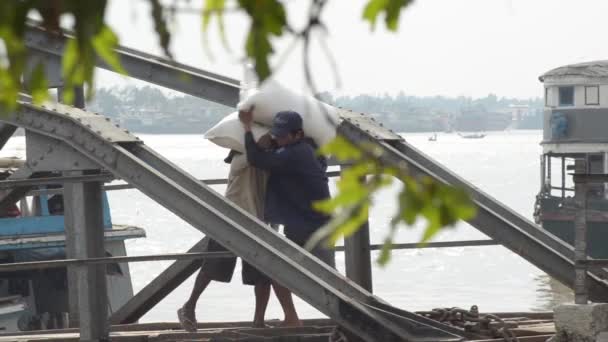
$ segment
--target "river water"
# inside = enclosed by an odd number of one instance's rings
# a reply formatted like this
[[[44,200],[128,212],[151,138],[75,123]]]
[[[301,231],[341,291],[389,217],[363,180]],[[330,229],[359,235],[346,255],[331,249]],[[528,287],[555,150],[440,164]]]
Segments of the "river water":
[[[438,307],[469,307],[475,304],[483,311],[508,311],[547,310],[557,303],[570,300],[572,294],[535,267],[502,246],[485,246],[395,251],[389,265],[385,267],[373,266],[374,292],[394,305],[409,310],[427,310]],[[436,142],[427,141],[429,134],[407,134],[405,139],[484,191],[528,218],[532,217],[534,198],[539,188],[539,163],[541,131],[507,131],[490,133],[483,139],[464,139],[455,134],[439,134]],[[136,225],[147,230],[147,239],[127,240],[127,252],[131,255],[184,252],[203,237],[201,233],[136,190],[125,190],[109,192],[113,223]],[[198,178],[226,178],[228,167],[223,162],[226,151],[204,140],[201,135],[139,135],[145,143]],[[231,284],[213,283],[202,296],[197,309],[198,321],[250,320],[253,314],[253,288],[241,284],[239,265]],[[396,186],[377,195],[370,217],[372,243],[381,243],[388,228],[391,214],[395,211]],[[194,281],[193,276],[145,316],[142,321],[176,321],[175,311],[186,299]],[[135,292],[139,290],[166,268],[171,262],[131,263],[131,272]],[[436,237],[435,241],[482,239],[488,238],[464,222],[443,231]],[[421,235],[421,225],[400,230],[396,242],[417,242]],[[296,304],[302,318],[323,317],[320,313],[298,299]],[[5,150],[23,154],[23,137],[12,138]],[[267,318],[281,318],[281,311],[276,299],[271,298]],[[343,254],[337,253],[338,269],[343,272]],[[215,186],[215,190],[223,193],[225,186]]]

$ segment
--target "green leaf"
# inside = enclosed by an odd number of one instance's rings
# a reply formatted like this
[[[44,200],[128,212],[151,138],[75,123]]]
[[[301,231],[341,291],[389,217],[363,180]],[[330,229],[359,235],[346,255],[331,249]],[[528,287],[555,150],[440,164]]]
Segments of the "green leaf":
[[[402,9],[411,4],[414,0],[370,0],[365,7],[363,13],[363,18],[370,22],[371,28],[374,31],[378,16],[382,13],[384,13],[386,27],[391,31],[395,31],[398,29],[399,17]]]
[[[385,6],[388,0],[370,0],[364,9],[363,16],[364,19],[369,21],[371,25],[372,30],[376,29],[375,28],[376,22],[378,16]]]
[[[231,51],[230,50],[226,37],[225,30],[224,21],[223,17],[225,9],[225,0],[206,0],[205,5],[202,10],[202,16],[203,44],[208,55],[211,56],[211,52],[208,48],[208,27],[210,23],[213,16],[217,17],[218,26],[220,37],[222,44],[227,51]]]
[[[65,82],[65,86],[63,92],[63,103],[72,104],[74,100],[74,93],[73,86],[76,84],[82,84],[84,81],[84,74],[78,71],[79,67],[78,61],[79,57],[78,45],[77,41],[73,39],[68,41],[64,49],[62,64],[62,74]]]
[[[340,161],[344,162],[351,161],[356,161],[362,158],[362,152],[356,147],[343,137],[338,135],[332,140],[328,143],[324,145],[319,149],[319,153],[326,156],[334,156]]]
[[[33,5],[33,1],[0,1],[0,43],[3,43],[4,49],[2,56],[0,56],[0,110],[13,110],[18,106],[17,102],[21,85],[21,76],[25,69],[27,51],[24,44],[25,22],[28,14]]]
[[[207,30],[209,24],[213,15],[220,15],[223,13],[225,6],[225,0],[206,0],[203,8],[202,17],[202,26],[204,31]]]
[[[68,104],[73,104],[75,99],[75,92],[73,87],[64,87],[62,95],[62,102]]]
[[[173,59],[172,54],[170,50],[170,46],[171,36],[169,32],[167,22],[164,14],[164,10],[163,6],[160,2],[160,0],[149,0],[151,7],[151,14],[154,24],[155,31],[158,35],[160,45],[164,53],[168,58]]]
[[[467,220],[471,219],[475,217],[477,213],[477,209],[475,205],[465,190],[460,188],[449,188],[450,194],[446,201],[451,205],[450,207],[454,212],[456,216],[463,220]]]
[[[248,57],[252,58],[254,62],[254,69],[261,83],[271,75],[271,69],[268,60],[269,55],[274,52],[270,43],[267,33],[262,29],[257,29],[252,26],[248,35],[246,43],[246,49]]]
[[[77,63],[78,57],[78,46],[76,40],[69,40],[66,44],[63,54],[62,65],[62,71],[63,75],[68,75],[72,73]]]
[[[281,36],[287,23],[285,10],[283,4],[277,0],[239,0],[238,3],[241,8],[244,9],[251,19],[251,24],[245,45],[247,56],[253,60],[255,71],[261,83],[270,76],[271,72],[270,64],[268,60],[271,54],[274,52],[270,40],[271,36]]]
[[[439,224],[438,224],[437,220],[433,219],[428,224],[424,231],[423,235],[420,242],[423,244],[429,241],[439,232],[441,227],[443,227]]]
[[[359,185],[350,187],[350,188],[341,191],[335,196],[327,200],[317,202],[313,203],[313,208],[327,214],[334,214],[340,207],[344,208],[359,204],[364,200],[369,197],[370,191],[360,184]]]
[[[5,110],[14,110],[17,106],[17,102],[19,94],[19,86],[11,75],[9,69],[0,68],[0,105],[0,109]]]
[[[344,209],[339,214],[334,216],[327,225],[316,231],[306,244],[305,248],[309,250],[313,248],[323,240],[326,246],[333,247],[337,241],[342,237],[346,237],[351,235],[359,229],[368,219],[370,203],[369,199],[357,204]]]
[[[122,66],[119,58],[117,53],[115,49],[118,45],[118,38],[114,32],[107,26],[103,25],[102,29],[94,36],[92,40],[92,44],[97,54],[115,71],[123,75],[127,74],[126,70]]]
[[[45,76],[45,71],[43,63],[39,63],[33,71],[29,86],[31,91],[32,99],[35,104],[39,104],[47,100],[49,95],[48,92],[48,83]]]
[[[377,262],[380,266],[385,266],[390,260],[393,243],[392,242],[392,237],[387,237],[384,242],[381,249]]]
[[[344,221],[339,225],[335,229],[329,236],[327,240],[327,246],[334,246],[337,241],[342,237],[348,237],[354,233],[368,220],[368,216],[370,203],[367,201],[360,205],[353,207],[348,219]]]

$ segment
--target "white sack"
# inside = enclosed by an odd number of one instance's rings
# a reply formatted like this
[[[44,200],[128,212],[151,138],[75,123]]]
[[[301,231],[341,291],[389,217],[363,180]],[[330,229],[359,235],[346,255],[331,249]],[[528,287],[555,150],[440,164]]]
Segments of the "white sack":
[[[302,116],[304,133],[315,141],[320,147],[333,139],[336,135],[336,126],[339,121],[337,112],[337,108],[321,102],[310,96],[299,95],[284,87],[274,80],[267,80],[258,91],[253,91],[249,97],[239,103],[238,110],[248,110],[255,104],[255,108],[253,114],[254,121],[267,126],[271,126],[275,114],[280,111],[291,110],[297,112]]]
[[[244,142],[244,137],[245,131],[241,122],[239,121],[238,112],[233,112],[225,117],[218,123],[210,129],[204,134],[204,138],[208,139],[212,142],[222,147],[235,150],[242,153],[245,153]],[[256,141],[262,136],[269,132],[269,128],[256,124],[252,124],[252,132]]]

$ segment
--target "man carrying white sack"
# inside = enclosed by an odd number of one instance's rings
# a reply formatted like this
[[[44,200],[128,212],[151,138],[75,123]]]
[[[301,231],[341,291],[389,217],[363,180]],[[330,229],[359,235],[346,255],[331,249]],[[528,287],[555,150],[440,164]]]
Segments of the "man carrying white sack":
[[[328,216],[316,211],[312,207],[313,202],[330,198],[326,169],[327,165],[319,160],[316,155],[313,146],[306,141],[302,127],[302,117],[294,111],[282,111],[277,113],[274,118],[271,130],[271,134],[278,148],[272,150],[266,150],[259,147],[256,143],[251,130],[253,119],[253,108],[248,111],[239,111],[239,117],[245,129],[245,148],[248,162],[252,166],[270,172],[266,190],[264,219],[268,222],[283,225],[286,237],[300,246],[304,246],[311,236],[329,220]],[[276,283],[272,282],[275,292],[285,313],[285,326],[299,326],[301,323],[294,307],[290,290]],[[333,251],[317,246],[310,252],[331,267],[335,267],[335,256]]]
[[[225,161],[230,164],[230,169],[225,197],[243,209],[259,218],[263,218],[265,190],[268,174],[261,170],[249,166],[245,155],[232,150]],[[195,307],[200,296],[206,288],[212,281],[230,283],[236,264],[236,257],[230,258],[218,258],[204,260],[189,299],[178,311],[178,317],[183,329],[190,332],[196,331]],[[256,300],[253,327],[263,327],[265,313],[269,298],[271,282],[269,278],[249,264],[242,261],[242,279],[244,284],[253,286]],[[210,240],[207,249],[210,252],[228,251],[224,247],[214,240]],[[268,147],[270,140],[267,135],[265,139],[260,139],[259,145]]]

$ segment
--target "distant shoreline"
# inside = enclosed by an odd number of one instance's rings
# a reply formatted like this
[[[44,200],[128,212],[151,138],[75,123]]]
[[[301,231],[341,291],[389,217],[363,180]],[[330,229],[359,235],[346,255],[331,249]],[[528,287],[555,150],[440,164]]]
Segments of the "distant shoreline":
[[[130,131],[134,134],[157,135],[199,135],[203,136],[205,132],[157,132],[135,131]],[[461,133],[473,133],[479,131],[455,131],[450,133],[446,132],[434,131],[406,131],[404,132],[396,132],[399,134],[435,134],[455,135],[460,132]],[[530,129],[522,129],[500,130],[495,130],[481,131],[487,134],[507,132],[516,131],[520,132],[531,131],[542,131],[542,128],[534,128]]]

